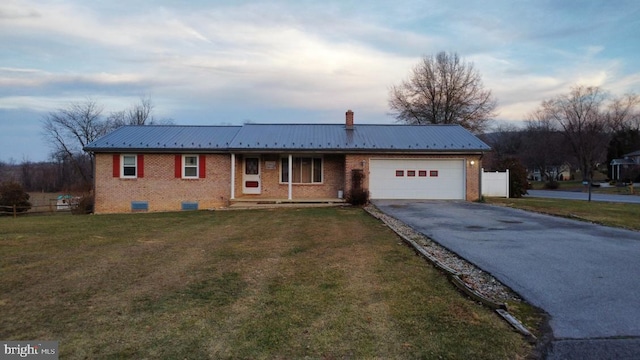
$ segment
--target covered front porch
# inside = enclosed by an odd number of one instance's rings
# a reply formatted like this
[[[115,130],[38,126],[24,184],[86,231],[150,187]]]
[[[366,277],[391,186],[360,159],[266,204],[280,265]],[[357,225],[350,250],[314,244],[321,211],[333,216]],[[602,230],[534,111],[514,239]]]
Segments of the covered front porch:
[[[325,154],[314,152],[280,153],[231,153],[230,204],[246,203],[283,204],[344,203],[345,185],[345,156],[340,154]]]

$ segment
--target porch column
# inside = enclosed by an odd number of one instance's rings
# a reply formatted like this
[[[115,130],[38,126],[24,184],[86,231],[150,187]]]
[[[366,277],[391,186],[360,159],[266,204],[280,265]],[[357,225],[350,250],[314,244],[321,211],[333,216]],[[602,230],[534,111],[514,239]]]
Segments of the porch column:
[[[235,153],[232,153],[231,156],[231,194],[230,199],[233,200],[235,199],[235,166],[236,160]]]
[[[292,169],[292,156],[290,153],[288,156],[288,199],[291,200],[292,200],[292,176],[293,178]]]
[[[617,175],[616,180],[618,180],[619,181],[621,177],[621,164],[618,164],[616,165],[617,169]]]

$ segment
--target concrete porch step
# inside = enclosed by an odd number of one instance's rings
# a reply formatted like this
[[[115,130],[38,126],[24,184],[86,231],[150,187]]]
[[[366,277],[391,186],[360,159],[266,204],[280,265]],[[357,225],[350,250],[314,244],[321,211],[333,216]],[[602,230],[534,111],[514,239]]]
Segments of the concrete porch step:
[[[344,199],[334,198],[301,199],[283,199],[261,198],[239,198],[230,200],[229,208],[246,208],[281,207],[302,207],[325,206],[339,206],[348,204]]]

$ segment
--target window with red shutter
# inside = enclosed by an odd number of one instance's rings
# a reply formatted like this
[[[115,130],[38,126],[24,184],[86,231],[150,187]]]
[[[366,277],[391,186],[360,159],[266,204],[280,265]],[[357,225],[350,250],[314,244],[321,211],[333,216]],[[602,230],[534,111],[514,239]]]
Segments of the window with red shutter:
[[[130,154],[126,154],[121,156],[121,161],[122,167],[121,178],[135,178],[138,176],[137,157],[138,156]]]
[[[191,179],[206,178],[206,157],[203,155],[176,155],[175,160],[175,177],[185,179]]]

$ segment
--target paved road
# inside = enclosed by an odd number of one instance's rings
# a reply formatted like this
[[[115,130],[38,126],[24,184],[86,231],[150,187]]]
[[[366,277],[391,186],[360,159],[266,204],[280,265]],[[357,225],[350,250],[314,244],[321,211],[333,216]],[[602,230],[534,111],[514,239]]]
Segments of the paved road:
[[[611,228],[509,208],[469,202],[378,200],[374,204],[384,212],[397,218],[490,273],[517,292],[530,303],[543,309],[549,314],[554,339],[548,359],[640,359],[640,232]]]
[[[528,195],[525,197],[537,197],[561,199],[580,200],[588,200],[588,192],[575,192],[551,190],[528,190]],[[592,193],[592,201],[612,202],[633,203],[640,204],[640,196],[634,195],[626,195],[602,194]]]

